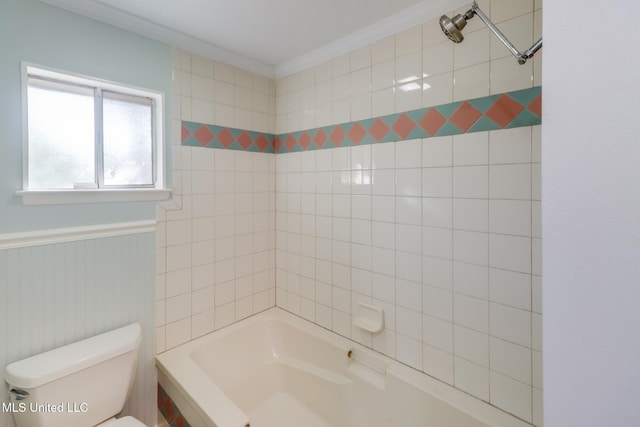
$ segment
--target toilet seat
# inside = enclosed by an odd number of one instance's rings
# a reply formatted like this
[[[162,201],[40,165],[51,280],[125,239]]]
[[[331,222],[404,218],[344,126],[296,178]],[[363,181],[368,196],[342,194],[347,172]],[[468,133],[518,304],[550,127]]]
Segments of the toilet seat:
[[[147,427],[143,423],[135,418],[130,416],[125,417],[116,419],[109,420],[96,427]]]

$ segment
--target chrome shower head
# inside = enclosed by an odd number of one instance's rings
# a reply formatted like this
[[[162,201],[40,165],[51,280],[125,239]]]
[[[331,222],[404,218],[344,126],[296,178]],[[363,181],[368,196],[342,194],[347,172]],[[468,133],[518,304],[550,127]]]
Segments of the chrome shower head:
[[[459,43],[463,41],[464,37],[461,31],[467,24],[467,20],[472,18],[474,14],[473,8],[464,14],[458,14],[451,18],[445,15],[442,15],[439,21],[442,30],[449,39],[455,43]]]
[[[456,43],[461,43],[464,39],[461,31],[466,25],[468,20],[472,18],[476,15],[486,24],[491,31],[517,59],[519,64],[523,64],[535,54],[542,46],[542,38],[533,44],[529,49],[521,54],[502,33],[490,20],[482,11],[474,0],[472,4],[471,9],[463,14],[458,14],[451,18],[443,14],[439,20],[440,27],[446,36],[452,41]]]

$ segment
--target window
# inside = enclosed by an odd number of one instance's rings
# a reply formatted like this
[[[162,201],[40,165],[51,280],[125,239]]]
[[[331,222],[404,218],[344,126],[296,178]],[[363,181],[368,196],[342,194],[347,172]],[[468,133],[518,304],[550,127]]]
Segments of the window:
[[[163,148],[162,139],[163,98],[159,93],[88,78],[69,75],[24,64],[24,157],[23,190],[17,192],[26,204],[71,203],[114,201],[164,200],[171,194],[164,186]]]

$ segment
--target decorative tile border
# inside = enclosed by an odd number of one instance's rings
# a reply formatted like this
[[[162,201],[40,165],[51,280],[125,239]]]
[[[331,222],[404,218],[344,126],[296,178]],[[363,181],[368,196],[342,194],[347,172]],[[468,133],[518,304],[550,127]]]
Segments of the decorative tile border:
[[[442,136],[536,125],[541,123],[541,86],[527,89],[399,113],[387,115],[375,118],[276,135],[190,122],[182,122],[182,145],[278,153],[312,150]]]
[[[275,141],[275,153],[300,151],[415,139],[534,125],[541,123],[541,87],[534,88],[464,101],[456,102],[433,107],[392,114],[375,118],[278,135]]]
[[[199,147],[216,148],[222,148],[246,151],[257,152],[274,153],[274,145],[275,135],[271,134],[226,127],[183,121],[181,128],[181,139],[182,145]]]
[[[189,424],[171,398],[158,382],[157,391],[157,404],[158,408],[170,427],[190,427],[190,424]]]

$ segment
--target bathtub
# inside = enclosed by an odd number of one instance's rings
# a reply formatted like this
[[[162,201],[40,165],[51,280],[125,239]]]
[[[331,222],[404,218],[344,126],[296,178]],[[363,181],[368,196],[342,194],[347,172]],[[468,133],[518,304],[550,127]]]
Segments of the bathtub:
[[[366,427],[412,426],[429,427],[525,427],[530,425],[452,387],[336,334],[278,308],[273,308],[156,356],[160,384],[173,400],[189,423],[195,427]]]

